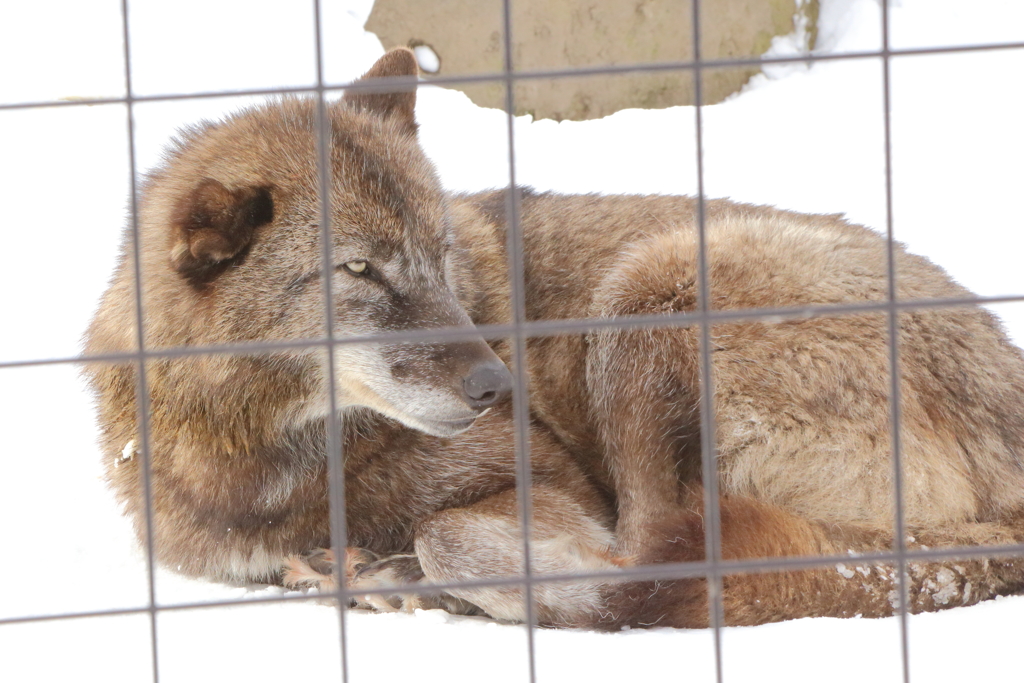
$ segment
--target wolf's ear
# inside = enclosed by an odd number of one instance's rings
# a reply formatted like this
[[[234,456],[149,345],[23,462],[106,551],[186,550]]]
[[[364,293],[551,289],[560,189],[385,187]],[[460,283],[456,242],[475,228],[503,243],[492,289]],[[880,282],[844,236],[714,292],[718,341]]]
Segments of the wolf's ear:
[[[415,134],[417,127],[414,114],[416,97],[415,92],[416,85],[415,78],[419,72],[417,62],[413,52],[406,48],[397,48],[389,51],[376,62],[356,83],[363,82],[370,79],[378,79],[404,77],[407,82],[390,86],[389,91],[377,93],[366,90],[350,90],[345,93],[342,101],[355,108],[387,117],[395,117],[410,134]],[[382,83],[382,87],[389,85]]]
[[[202,283],[212,279],[249,246],[256,228],[273,220],[274,207],[269,187],[253,186],[230,190],[216,180],[205,177],[193,190],[178,201],[171,215],[173,235],[171,262],[177,271],[191,280]]]

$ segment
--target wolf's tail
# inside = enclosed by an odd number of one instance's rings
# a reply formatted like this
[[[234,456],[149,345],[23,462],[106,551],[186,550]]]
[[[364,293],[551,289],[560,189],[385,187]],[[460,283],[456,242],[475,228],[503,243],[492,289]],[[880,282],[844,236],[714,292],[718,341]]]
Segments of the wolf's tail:
[[[722,559],[743,560],[791,557],[840,556],[844,559],[819,568],[726,574],[721,583],[725,625],[750,625],[811,616],[850,617],[882,617],[898,613],[902,598],[897,563],[858,560],[859,555],[892,552],[893,532],[852,525],[837,525],[803,519],[780,508],[745,498],[723,496],[720,501]],[[908,559],[905,577],[908,611],[916,613],[974,604],[993,597],[1024,591],[1024,550],[1016,556],[975,554],[980,547],[1024,544],[1024,510],[995,522],[966,523],[937,529],[907,529],[906,547],[909,551],[961,547],[971,547],[971,553],[956,559]],[[704,578],[612,583],[605,587],[605,608],[588,626],[616,630],[624,626],[706,627],[710,621],[707,582]],[[651,544],[637,559],[637,564],[704,561],[705,526],[700,507],[694,504],[650,531]],[[702,497],[698,490],[693,499],[696,504]]]

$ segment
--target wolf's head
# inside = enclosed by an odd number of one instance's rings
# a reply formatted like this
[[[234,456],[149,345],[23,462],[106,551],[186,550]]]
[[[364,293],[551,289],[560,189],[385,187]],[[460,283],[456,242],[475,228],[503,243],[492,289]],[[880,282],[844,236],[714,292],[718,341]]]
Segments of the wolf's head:
[[[326,321],[318,140],[318,102],[310,99],[287,99],[237,113],[223,122],[202,125],[183,134],[144,190],[141,214],[150,344],[214,344],[259,340],[280,341],[324,338]],[[465,257],[456,240],[444,195],[433,168],[418,146],[414,117],[416,64],[410,50],[394,50],[383,56],[363,78],[361,85],[327,107],[327,163],[330,179],[330,270],[334,335],[341,338],[432,328],[465,328],[473,326],[462,301],[472,292]],[[414,428],[441,436],[459,433],[511,390],[511,375],[479,335],[453,341],[343,343],[335,347],[333,367],[339,405],[369,407]],[[278,354],[276,363],[291,363],[299,372],[318,374],[321,394],[326,397],[327,372],[321,347]],[[210,374],[211,381],[244,383],[244,366],[226,358]],[[403,92],[375,93],[365,88],[373,79],[405,77]],[[326,409],[327,401],[308,401],[307,418]]]

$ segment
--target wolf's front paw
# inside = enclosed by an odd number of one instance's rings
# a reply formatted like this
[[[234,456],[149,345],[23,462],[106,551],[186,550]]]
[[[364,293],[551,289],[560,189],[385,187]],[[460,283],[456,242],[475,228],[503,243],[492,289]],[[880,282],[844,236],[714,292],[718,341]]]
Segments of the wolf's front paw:
[[[418,583],[425,577],[418,559],[415,555],[393,555],[368,564],[358,571],[349,584],[352,591],[371,590],[375,592],[356,596],[356,602],[361,606],[369,607],[382,611],[395,611],[402,610],[409,611],[424,606],[418,595],[397,590],[393,593],[383,592],[376,592],[382,589],[398,588]]]
[[[444,592],[430,593],[405,591],[401,588],[420,584],[425,577],[417,555],[391,555],[367,565],[357,572],[349,585],[356,594],[355,599],[357,605],[387,612],[402,611],[411,612],[417,609],[442,609],[453,614],[468,615],[484,615],[483,611],[467,601]],[[373,590],[373,593],[359,594],[359,590]]]
[[[285,586],[291,588],[303,588],[314,587],[325,592],[335,590],[337,585],[334,577],[335,557],[331,549],[318,548],[302,554],[284,558],[282,570],[282,581]],[[350,584],[357,573],[366,566],[378,560],[377,556],[368,550],[349,547],[345,553],[345,583]]]

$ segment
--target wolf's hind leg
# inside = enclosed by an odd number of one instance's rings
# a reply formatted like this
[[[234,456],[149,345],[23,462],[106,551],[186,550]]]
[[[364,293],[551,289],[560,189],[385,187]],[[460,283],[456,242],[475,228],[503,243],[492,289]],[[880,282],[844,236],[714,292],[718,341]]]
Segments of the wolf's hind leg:
[[[510,579],[510,585],[448,589],[450,593],[478,606],[491,617],[509,621],[525,621],[527,614],[522,585],[513,581],[524,576],[522,533],[515,490],[509,490],[465,508],[450,509],[435,514],[421,522],[417,530],[415,546],[426,580],[432,583],[451,583]],[[611,554],[612,536],[610,531],[585,513],[569,494],[554,488],[536,485],[532,490],[531,562],[533,575],[560,575],[619,569],[626,561]],[[552,626],[574,626],[592,621],[591,614],[604,607],[600,582],[581,580],[576,582],[538,583],[534,585],[533,596],[538,624]]]
[[[699,326],[634,329],[603,329],[590,334],[586,362],[586,375],[595,421],[605,454],[605,463],[617,496],[618,516],[616,531],[617,551],[632,555],[643,551],[647,529],[677,509],[682,493],[681,482],[701,481]],[[671,233],[640,241],[624,253],[596,290],[590,316],[604,318],[683,313],[696,310],[698,300],[696,244],[692,236]]]

